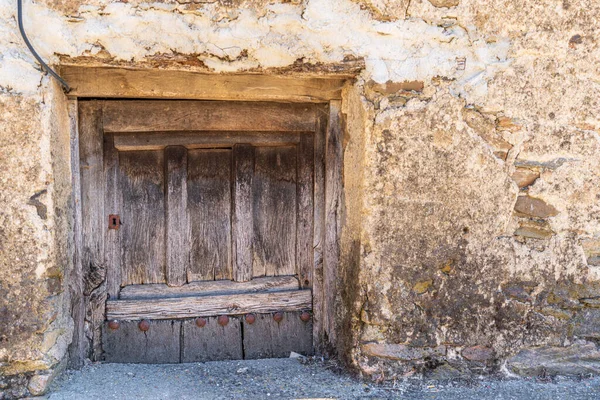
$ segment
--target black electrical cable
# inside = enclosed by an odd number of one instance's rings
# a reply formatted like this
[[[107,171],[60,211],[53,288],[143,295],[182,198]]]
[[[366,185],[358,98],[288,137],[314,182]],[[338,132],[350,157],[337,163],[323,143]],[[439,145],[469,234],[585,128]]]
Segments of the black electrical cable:
[[[23,24],[22,0],[17,0],[17,14],[18,24],[19,30],[24,41],[30,51],[36,59],[39,62],[43,69],[52,75],[55,79],[59,81],[62,86],[65,93],[69,93],[70,88],[66,81],[62,78],[44,62],[35,50],[27,37],[24,29]]]

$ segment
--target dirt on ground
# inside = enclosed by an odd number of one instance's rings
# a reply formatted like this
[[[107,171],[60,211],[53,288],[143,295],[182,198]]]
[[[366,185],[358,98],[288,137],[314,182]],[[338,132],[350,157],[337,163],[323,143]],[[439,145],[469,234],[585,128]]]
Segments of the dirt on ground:
[[[68,371],[53,384],[51,391],[45,398],[49,400],[120,399],[174,399],[178,400],[195,399],[414,399],[418,400],[435,399],[453,400],[522,399],[530,400],[553,399],[581,400],[586,399],[600,399],[600,378],[539,380],[483,378],[469,381],[430,381],[414,380],[382,384],[367,383],[339,371],[334,363],[319,360],[291,359],[274,359],[157,365],[93,363],[78,371]]]

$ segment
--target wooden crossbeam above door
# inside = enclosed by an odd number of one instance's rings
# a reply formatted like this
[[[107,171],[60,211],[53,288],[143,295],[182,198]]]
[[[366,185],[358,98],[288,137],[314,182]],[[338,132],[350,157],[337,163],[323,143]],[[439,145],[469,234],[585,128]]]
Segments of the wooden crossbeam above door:
[[[200,131],[212,131],[229,132],[234,131],[257,132],[314,132],[316,125],[316,107],[312,104],[256,102],[237,102],[227,103],[216,101],[165,101],[138,100],[134,101],[108,101],[104,103],[102,117],[104,133],[147,132]]]
[[[288,76],[249,74],[210,74],[185,71],[150,69],[131,69],[108,67],[86,67],[71,65],[65,65],[60,68],[61,74],[71,87],[69,97],[182,99],[231,100],[314,102],[323,102],[335,99],[341,99],[342,88],[350,76]]]
[[[271,146],[294,145],[300,143],[301,135],[305,133],[283,132],[209,132],[204,131],[198,132],[186,132],[177,132],[129,133],[114,134],[114,146],[119,151],[161,150],[168,146],[183,146],[189,149],[212,148],[229,148],[237,144],[250,143],[260,146]]]

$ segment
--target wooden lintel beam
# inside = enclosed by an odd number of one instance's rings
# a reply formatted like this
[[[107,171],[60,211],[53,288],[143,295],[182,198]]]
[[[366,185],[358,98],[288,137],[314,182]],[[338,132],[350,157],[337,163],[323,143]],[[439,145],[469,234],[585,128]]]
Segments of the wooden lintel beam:
[[[237,101],[241,100],[258,101],[324,102],[334,99],[341,99],[341,91],[347,77],[297,77],[277,75],[243,74],[210,74],[187,71],[148,69],[131,69],[108,67],[86,67],[64,65],[60,70],[63,78],[68,82],[72,89],[68,96],[76,98],[94,97],[99,98],[127,98],[182,99],[217,100]]]

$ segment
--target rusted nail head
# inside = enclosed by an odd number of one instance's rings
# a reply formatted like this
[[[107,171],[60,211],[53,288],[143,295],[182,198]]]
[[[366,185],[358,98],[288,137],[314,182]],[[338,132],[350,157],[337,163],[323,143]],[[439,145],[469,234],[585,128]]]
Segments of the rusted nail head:
[[[150,325],[149,321],[145,320],[143,320],[139,322],[138,326],[141,331],[145,332],[149,330],[150,329]]]
[[[110,322],[109,320],[108,327],[112,330],[116,330],[118,329],[120,325],[119,321],[115,320],[111,320]]]
[[[274,321],[278,322],[278,323],[282,321],[284,316],[282,312],[275,312],[273,316]]]
[[[218,324],[222,326],[226,326],[227,325],[229,321],[229,317],[226,315],[220,315],[217,320]]]
[[[303,322],[307,322],[310,321],[311,317],[311,314],[309,312],[305,311],[301,313],[300,318]]]
[[[254,314],[250,313],[251,314],[246,314],[245,319],[248,324],[253,324],[255,322],[256,318]]]
[[[196,318],[195,322],[197,326],[201,328],[205,326],[207,322],[205,318],[198,317],[200,318]]]

